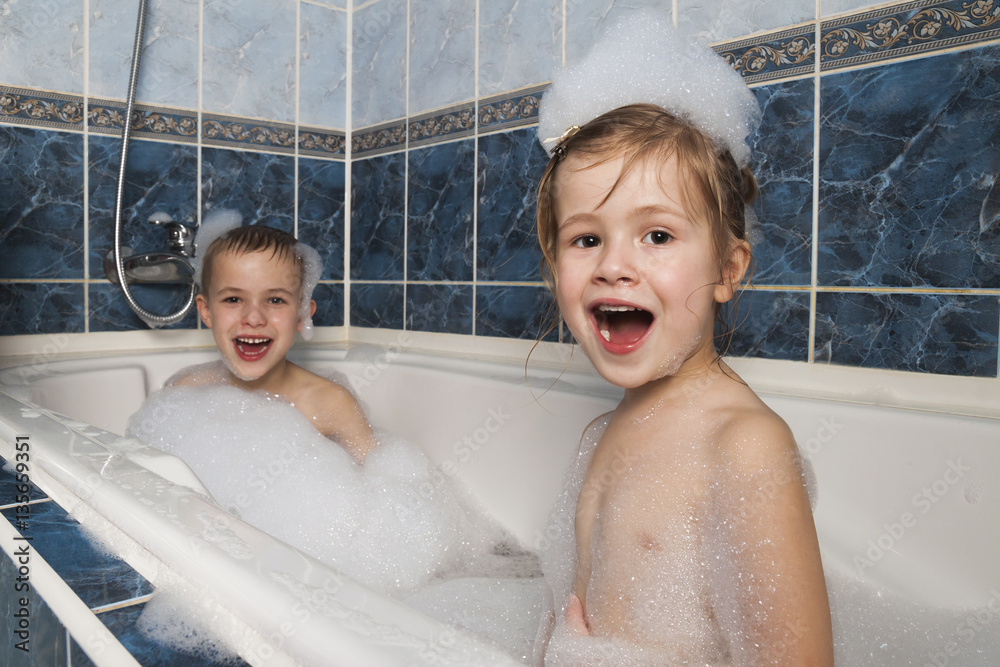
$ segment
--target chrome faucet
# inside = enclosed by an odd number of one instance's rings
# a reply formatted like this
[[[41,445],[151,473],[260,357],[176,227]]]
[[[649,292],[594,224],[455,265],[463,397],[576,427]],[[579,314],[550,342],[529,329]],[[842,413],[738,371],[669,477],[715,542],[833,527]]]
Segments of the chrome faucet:
[[[123,260],[126,279],[129,284],[140,283],[192,284],[194,271],[189,260],[193,253],[194,227],[174,221],[168,213],[156,212],[148,217],[149,223],[161,226],[168,232],[170,251],[164,251],[136,254],[129,246],[122,247]],[[114,252],[110,251],[106,256],[103,264],[106,277],[114,284],[118,284],[118,277],[115,265]]]

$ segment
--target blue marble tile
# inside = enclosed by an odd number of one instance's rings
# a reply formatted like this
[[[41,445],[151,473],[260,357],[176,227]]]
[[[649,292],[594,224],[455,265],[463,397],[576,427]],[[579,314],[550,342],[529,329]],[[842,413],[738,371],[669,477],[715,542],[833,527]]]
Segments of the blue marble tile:
[[[478,152],[478,218],[477,279],[482,280],[511,281],[537,281],[541,279],[539,265],[541,254],[534,229],[536,215],[537,185],[548,162],[548,155],[536,139],[535,127],[480,137]]]
[[[341,280],[344,276],[345,184],[345,166],[343,162],[303,158],[299,158],[298,215],[298,239],[316,249],[324,261],[321,280]]]
[[[815,361],[859,366],[955,375],[997,377],[998,327],[1000,320],[1000,300],[994,296],[968,296],[964,295],[835,293],[821,292],[816,296]]]
[[[255,224],[260,223],[292,233],[294,229],[295,202],[294,156],[278,155],[204,147],[202,151],[202,201],[203,213],[214,208],[236,209],[242,214],[244,224]]]
[[[98,613],[98,617],[124,647],[144,667],[172,667],[179,665],[194,667],[239,666],[247,664],[237,656],[226,659],[221,654],[211,655],[186,653],[159,640],[150,637],[139,630],[136,624],[146,606],[146,602],[139,603]],[[73,667],[85,667],[94,664],[86,655],[80,646],[71,639],[70,652]]]
[[[83,197],[83,135],[0,125],[0,225],[0,279],[83,279],[84,216]]]
[[[812,80],[801,80],[758,87],[753,89],[762,110],[762,122],[750,141],[753,157],[752,168],[758,181],[759,191],[754,207],[759,222],[757,239],[754,248],[754,284],[769,285],[810,285],[813,206],[813,164],[814,86]]]
[[[801,23],[815,19],[817,4],[814,0],[784,0],[780,2],[760,0],[676,0],[678,30],[694,36],[704,43],[709,43]]]
[[[474,243],[473,212],[475,185],[475,151],[473,139],[409,151],[407,229],[407,280],[472,280]]]
[[[407,286],[406,295],[406,329],[411,330],[444,333],[473,334],[473,289],[471,285],[425,284],[416,284],[412,283]]]
[[[85,604],[91,607],[113,604],[152,592],[153,586],[123,561],[97,547],[85,534],[77,521],[71,518],[63,509],[53,502],[46,502],[31,506],[28,530],[20,530],[22,535],[31,537],[32,548],[43,558]],[[13,523],[14,509],[6,509],[1,513]]]
[[[550,330],[555,311],[554,299],[546,287],[534,286],[485,285],[479,284],[476,291],[476,335],[526,339],[537,339],[544,334],[544,340],[558,342],[559,335],[558,327]]]
[[[58,666],[67,665],[67,632],[49,606],[34,589],[26,592],[15,590],[19,574],[13,560],[5,554],[0,554],[0,588],[4,593],[0,598],[0,614],[5,630],[0,636],[0,655],[4,660],[4,667],[32,667],[44,665]],[[27,631],[29,635],[25,647],[29,651],[23,651],[14,646],[25,640],[13,634],[16,628],[14,614],[20,611],[22,598],[26,599],[30,626]]]
[[[130,144],[123,198],[123,244],[138,252],[169,250],[168,235],[165,230],[148,222],[149,215],[162,210],[176,220],[194,226],[197,213],[197,146],[133,140]],[[90,135],[89,141],[89,270],[91,278],[104,278],[103,260],[114,244],[115,204],[121,144],[120,139]]]
[[[42,500],[48,496],[30,481],[30,468],[27,474],[28,479],[26,488],[23,475],[20,480],[14,467],[17,463],[13,458],[9,461],[0,456],[0,507],[21,503],[26,495],[29,501]],[[29,463],[31,454],[30,449],[31,445],[30,434],[25,434],[29,436],[28,445],[28,451]]]
[[[212,112],[290,122],[295,121],[296,63],[297,36],[296,32],[297,0],[205,0],[203,4],[202,109]]]
[[[299,76],[299,122],[322,127],[346,128],[347,96],[347,43],[348,13],[308,3],[300,3],[300,28],[299,43],[300,53]]]
[[[410,0],[410,41],[408,57],[409,67],[408,75],[409,91],[408,112],[415,113],[475,98],[475,54],[477,33],[475,0]]]
[[[580,60],[596,40],[620,15],[628,13],[631,8],[654,7],[670,12],[670,5],[664,6],[664,0],[573,0],[566,3],[565,19],[566,23],[565,54],[566,64],[572,64]]]
[[[352,283],[350,291],[350,326],[378,328],[403,329],[404,319],[403,315],[404,307],[404,285],[400,284],[378,283]]]
[[[195,0],[173,0],[169,2],[149,2],[147,9],[144,46],[136,95],[138,100],[149,103],[169,105],[197,109],[198,103],[199,2]],[[89,0],[89,19],[88,92],[92,95],[126,99],[139,2],[124,3],[119,0]]]
[[[809,350],[810,292],[790,291],[745,290],[740,293],[738,304],[720,313],[726,320],[732,333],[731,345],[723,337],[715,340],[719,353],[735,356],[807,361]],[[716,336],[722,333],[716,325]]]
[[[124,296],[118,286],[105,282],[89,284],[89,331],[112,331],[143,330],[150,329],[129,307]],[[131,294],[141,306],[154,314],[165,315],[173,314],[185,303],[190,289],[177,285],[131,285]],[[173,329],[197,329],[198,315],[193,307],[181,321],[164,328]]]
[[[84,43],[84,5],[78,0],[49,0],[45,2],[4,2],[0,44],[0,81],[9,84],[72,93],[83,93]]]
[[[405,153],[396,153],[358,161],[352,164],[351,279],[388,280],[403,280],[405,191]]]
[[[407,18],[408,4],[406,0],[380,0],[353,12],[352,53],[353,73],[351,106],[353,128],[361,128],[386,122],[406,115],[406,82]]]
[[[314,290],[313,299],[318,304],[313,319],[314,326],[344,326],[344,284],[319,283]]]
[[[84,285],[80,283],[44,283],[40,282],[26,283],[0,283],[0,336],[13,335],[54,333],[81,333],[85,330],[84,321]]]
[[[558,0],[492,0],[479,6],[479,96],[489,96],[547,81],[555,67],[562,63],[562,2]]]
[[[1000,193],[994,184],[1000,149],[1000,47],[996,46],[823,77],[821,88],[819,252],[818,277],[821,285],[1000,288]]]

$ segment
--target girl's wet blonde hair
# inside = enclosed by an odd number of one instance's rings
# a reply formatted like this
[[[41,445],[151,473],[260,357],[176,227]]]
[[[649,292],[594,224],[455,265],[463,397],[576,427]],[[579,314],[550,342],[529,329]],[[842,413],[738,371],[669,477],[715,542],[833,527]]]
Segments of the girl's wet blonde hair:
[[[624,156],[624,164],[617,180],[605,197],[605,201],[625,178],[636,168],[654,168],[657,174],[672,157],[676,157],[682,178],[681,191],[683,207],[695,223],[707,225],[712,234],[714,253],[720,265],[720,277],[723,263],[734,244],[747,240],[747,207],[755,200],[757,193],[756,179],[748,167],[739,167],[728,150],[721,150],[697,128],[653,104],[633,104],[615,109],[592,120],[578,130],[567,134],[556,147],[540,182],[537,201],[537,233],[543,256],[541,264],[542,276],[550,289],[555,295],[558,223],[555,217],[555,200],[558,195],[556,176],[568,155],[582,156],[587,168]],[[721,304],[716,305],[716,317],[722,328],[722,349],[728,348],[733,326],[722,314]],[[749,281],[750,270],[741,284]]]

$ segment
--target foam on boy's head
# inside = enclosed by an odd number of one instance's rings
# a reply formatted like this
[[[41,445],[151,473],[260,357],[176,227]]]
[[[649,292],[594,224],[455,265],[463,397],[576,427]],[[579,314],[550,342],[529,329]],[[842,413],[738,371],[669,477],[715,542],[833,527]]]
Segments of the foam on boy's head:
[[[669,17],[656,10],[646,9],[627,14],[604,33],[580,62],[555,72],[540,105],[538,137],[548,151],[554,150],[558,139],[573,126],[581,127],[607,111],[630,104],[643,103],[654,104],[697,127],[722,150],[728,150],[739,165],[746,165],[751,154],[745,140],[760,114],[756,100],[736,71],[712,50],[677,34]]]
[[[265,225],[241,226],[242,217],[237,211],[221,210],[207,216],[200,227],[195,240],[194,278],[202,293],[206,293],[211,279],[213,258],[221,252],[229,252],[237,254],[271,251],[273,257],[280,259],[290,256],[298,269],[301,280],[301,296],[298,313],[302,323],[301,334],[305,340],[310,340],[313,332],[311,309],[312,294],[321,274],[322,261],[318,253],[311,247],[295,239],[291,234]]]

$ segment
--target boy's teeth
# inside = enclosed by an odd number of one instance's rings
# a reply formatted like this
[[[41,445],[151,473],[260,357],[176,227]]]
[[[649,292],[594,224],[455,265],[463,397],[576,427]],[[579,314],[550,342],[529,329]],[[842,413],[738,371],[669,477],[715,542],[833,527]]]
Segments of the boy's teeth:
[[[606,341],[610,342],[611,338],[610,333],[608,330],[601,330],[600,332]]]
[[[634,311],[637,309],[634,307],[628,306],[600,305],[599,310],[606,312],[623,312]]]

